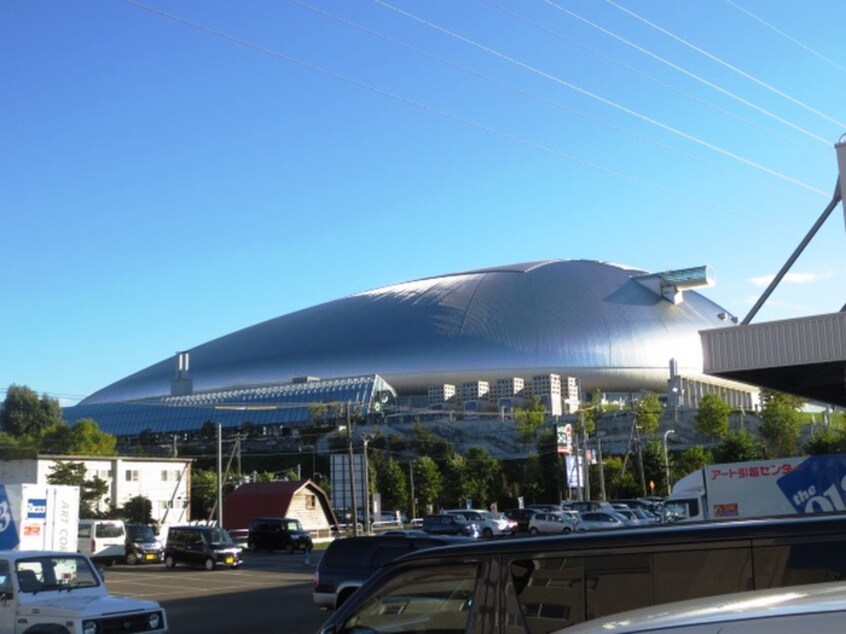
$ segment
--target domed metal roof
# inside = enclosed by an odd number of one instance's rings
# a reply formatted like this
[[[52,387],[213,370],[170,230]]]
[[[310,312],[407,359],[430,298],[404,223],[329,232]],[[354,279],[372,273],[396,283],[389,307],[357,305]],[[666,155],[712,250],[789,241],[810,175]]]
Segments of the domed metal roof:
[[[400,393],[423,393],[431,385],[515,377],[530,380],[533,375],[551,373],[580,378],[582,389],[610,391],[666,390],[670,360],[675,358],[681,375],[700,376],[703,364],[699,330],[727,325],[727,311],[693,290],[684,290],[683,301],[673,303],[643,283],[644,271],[596,261],[558,260],[513,265],[434,277],[366,291],[269,320],[190,349],[190,377],[195,391],[284,382],[300,376],[335,377],[378,373]],[[168,395],[176,365],[171,357],[119,381],[89,396],[83,403],[113,402]]]

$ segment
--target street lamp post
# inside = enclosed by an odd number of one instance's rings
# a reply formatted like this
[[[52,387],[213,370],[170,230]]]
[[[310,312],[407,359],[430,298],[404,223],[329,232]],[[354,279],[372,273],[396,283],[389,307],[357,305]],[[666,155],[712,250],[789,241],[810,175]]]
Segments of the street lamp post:
[[[670,480],[670,475],[668,453],[668,447],[667,442],[669,434],[675,433],[673,429],[669,429],[664,432],[663,438],[664,459],[665,465],[665,473],[667,490],[667,494],[670,495],[671,491]]]

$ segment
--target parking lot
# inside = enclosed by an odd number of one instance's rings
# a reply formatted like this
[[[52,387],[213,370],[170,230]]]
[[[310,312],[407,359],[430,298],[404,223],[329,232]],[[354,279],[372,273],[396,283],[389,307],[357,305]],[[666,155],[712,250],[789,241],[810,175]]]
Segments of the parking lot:
[[[135,566],[117,565],[106,570],[106,583],[111,593],[158,601],[166,609],[171,633],[176,634],[218,634],[237,632],[283,632],[287,634],[314,633],[326,619],[328,614],[313,606],[311,594],[313,572],[321,553],[315,550],[306,566],[302,554],[290,555],[282,553],[244,553],[244,564],[237,570],[221,569],[211,572],[179,566],[169,570],[160,564]]]

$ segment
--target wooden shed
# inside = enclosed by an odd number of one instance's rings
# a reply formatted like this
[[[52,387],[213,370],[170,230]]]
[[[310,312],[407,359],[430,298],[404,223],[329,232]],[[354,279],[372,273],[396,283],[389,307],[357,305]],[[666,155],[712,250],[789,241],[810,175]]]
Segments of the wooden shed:
[[[310,480],[301,480],[264,483],[252,483],[244,484],[225,497],[223,504],[223,525],[228,530],[247,529],[250,519],[258,517],[288,517],[298,519],[306,530],[314,532],[328,532],[331,526],[337,524],[337,520],[325,491]]]

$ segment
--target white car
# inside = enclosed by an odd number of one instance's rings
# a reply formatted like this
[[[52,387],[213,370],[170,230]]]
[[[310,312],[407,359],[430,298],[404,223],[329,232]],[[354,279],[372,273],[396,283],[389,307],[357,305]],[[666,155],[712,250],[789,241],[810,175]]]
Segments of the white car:
[[[613,511],[589,511],[580,513],[580,520],[578,526],[579,531],[592,530],[622,529],[632,525],[627,518]]]
[[[561,513],[550,513],[540,512],[533,515],[529,522],[529,532],[533,534],[552,534],[569,533],[576,529],[577,524],[569,517]]]
[[[164,609],[156,601],[110,596],[101,576],[88,557],[79,553],[44,551],[0,551],[0,595],[2,602],[0,609],[0,633],[21,634],[25,632],[60,632],[70,634],[85,634],[116,631],[141,632],[148,634],[165,634],[168,628]]]
[[[442,511],[444,513],[462,516],[466,520],[478,526],[483,536],[487,537],[510,533],[510,528],[508,524],[507,519],[503,516],[502,520],[494,514],[484,510],[468,509],[453,509]]]
[[[601,617],[559,630],[554,634],[641,634],[659,632],[666,634],[795,634],[799,632],[814,632],[818,634],[838,634],[844,631],[846,620],[846,582],[838,581],[768,589],[702,598],[653,606]]]

